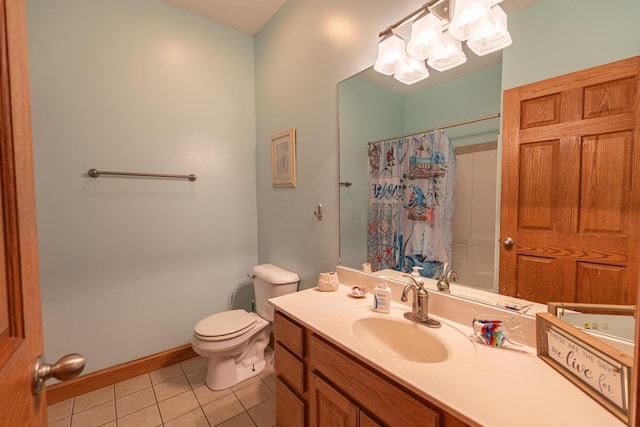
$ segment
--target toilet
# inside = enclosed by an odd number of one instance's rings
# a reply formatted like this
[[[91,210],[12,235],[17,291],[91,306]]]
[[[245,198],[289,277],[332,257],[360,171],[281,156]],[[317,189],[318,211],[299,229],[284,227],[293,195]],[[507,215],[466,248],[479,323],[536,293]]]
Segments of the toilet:
[[[297,289],[299,278],[297,274],[269,263],[255,266],[252,270],[257,314],[240,309],[216,313],[201,320],[195,324],[192,340],[192,347],[197,354],[209,359],[205,382],[209,389],[220,390],[228,388],[261,373],[265,367],[264,351],[269,342],[270,332],[274,314],[273,307],[268,303],[268,299],[298,291]]]

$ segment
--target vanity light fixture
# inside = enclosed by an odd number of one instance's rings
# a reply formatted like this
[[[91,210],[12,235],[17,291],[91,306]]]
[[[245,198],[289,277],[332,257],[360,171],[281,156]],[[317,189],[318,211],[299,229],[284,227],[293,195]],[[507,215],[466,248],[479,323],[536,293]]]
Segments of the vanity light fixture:
[[[407,59],[404,46],[404,40],[396,34],[389,32],[383,37],[378,46],[378,56],[373,68],[382,74],[391,75],[396,73]]]
[[[466,57],[462,49],[462,41],[466,41],[468,48],[478,55],[485,55],[511,45],[512,40],[507,28],[507,16],[498,4],[503,0],[431,0],[418,9],[387,28],[379,34],[378,56],[374,65],[375,70],[384,74],[393,75],[398,80],[406,84],[413,84],[429,76],[425,63],[437,71],[444,71],[458,66],[466,62]],[[403,39],[394,31],[412,21],[411,37],[406,47]]]
[[[402,64],[400,68],[393,76],[398,80],[409,85],[425,79],[429,76],[429,71],[425,65],[425,61],[409,56],[406,61]]]
[[[494,6],[491,10],[494,24],[491,31],[484,35],[476,38],[470,38],[467,42],[467,46],[475,53],[480,56],[491,53],[508,46],[512,43],[512,40],[510,34],[507,29],[507,15],[500,6]]]

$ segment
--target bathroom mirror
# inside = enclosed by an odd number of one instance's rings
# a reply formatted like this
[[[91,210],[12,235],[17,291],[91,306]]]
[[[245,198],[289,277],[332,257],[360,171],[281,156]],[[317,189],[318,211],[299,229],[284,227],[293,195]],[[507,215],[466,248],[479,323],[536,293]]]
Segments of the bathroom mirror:
[[[388,139],[480,117],[494,117],[501,108],[501,64],[497,63],[464,76],[412,93],[399,93],[388,87],[381,88],[368,78],[366,71],[339,84],[339,114],[341,158],[340,176],[341,186],[341,264],[357,268],[366,261],[368,192],[367,142]],[[465,256],[456,256],[456,244],[461,242],[458,223],[454,222],[453,268],[459,273],[459,283],[479,287],[475,278],[468,276],[457,260],[464,260],[485,269],[490,273],[497,272],[495,255],[498,251],[497,227],[498,209],[496,200],[485,195],[479,196],[472,194],[470,198],[456,199],[456,211],[471,212],[461,224],[462,228],[484,219],[484,224],[467,234],[475,239],[478,235],[475,230],[485,232],[485,246],[476,252],[485,259],[470,261],[472,244],[461,249]],[[453,126],[445,131],[455,147],[490,147],[496,150],[495,162],[474,167],[459,166],[459,171],[471,171],[493,172],[488,179],[472,175],[471,184],[482,182],[482,189],[496,189],[494,196],[498,194],[499,144],[492,145],[498,137],[499,121],[484,120],[460,126]],[[551,198],[533,206],[565,206]],[[468,208],[479,199],[494,210],[488,209],[484,206]],[[598,292],[586,282],[583,292]],[[535,267],[531,261],[529,276],[535,278]],[[532,300],[546,303],[550,298],[536,298],[532,295]],[[520,110],[512,104],[507,113]],[[623,295],[615,287],[612,296]],[[518,165],[513,155],[509,165]],[[507,145],[505,153],[510,153],[511,145]],[[510,183],[523,182],[517,178]],[[624,188],[619,185],[607,189]],[[549,289],[557,289],[550,282]],[[490,280],[495,285],[495,274]],[[502,280],[503,285],[513,282]],[[607,186],[605,178],[601,186]],[[609,272],[619,271],[612,267]],[[507,127],[508,132],[515,127]],[[543,194],[553,194],[548,190]],[[581,273],[583,277],[592,277]],[[593,298],[602,301],[606,299]]]
[[[499,116],[501,97],[501,56],[497,55],[475,67],[472,73],[445,81],[442,73],[438,75],[439,81],[428,86],[407,87],[397,82],[385,82],[383,76],[370,69],[339,83],[340,170],[340,258],[343,265],[358,269],[367,259],[368,159],[368,142],[376,141],[471,119],[485,118],[475,122],[447,128],[445,132],[455,147],[457,162],[452,264],[457,273],[459,282],[475,288],[494,292],[496,288],[496,244],[499,161],[498,146]]]

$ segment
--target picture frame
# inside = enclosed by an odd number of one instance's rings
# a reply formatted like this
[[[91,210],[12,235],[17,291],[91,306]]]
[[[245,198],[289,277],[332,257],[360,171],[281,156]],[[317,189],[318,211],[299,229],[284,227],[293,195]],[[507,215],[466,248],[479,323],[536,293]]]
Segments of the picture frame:
[[[271,137],[272,169],[272,187],[296,187],[296,135],[295,128],[279,133]]]
[[[628,424],[632,402],[630,398],[631,392],[631,375],[634,361],[632,357],[575,327],[564,322],[550,313],[536,313],[536,330],[537,354],[540,358],[622,421]]]

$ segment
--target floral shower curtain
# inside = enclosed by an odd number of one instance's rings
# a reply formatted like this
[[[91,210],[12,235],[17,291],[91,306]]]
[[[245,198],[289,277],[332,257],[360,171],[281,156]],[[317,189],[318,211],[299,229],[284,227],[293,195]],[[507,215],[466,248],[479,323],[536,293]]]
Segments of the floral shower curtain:
[[[409,273],[414,266],[422,267],[421,275],[425,277],[436,277],[442,273],[444,263],[450,263],[452,242],[452,223],[456,166],[454,148],[442,130],[430,132],[370,144],[368,152],[369,158],[369,191],[368,230],[368,261],[374,271],[390,268]]]

